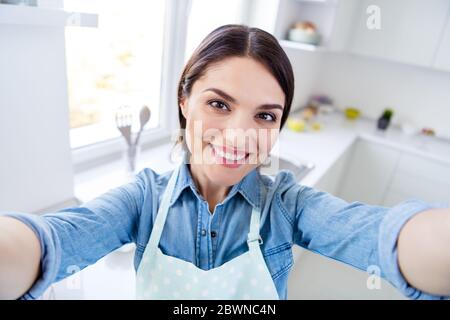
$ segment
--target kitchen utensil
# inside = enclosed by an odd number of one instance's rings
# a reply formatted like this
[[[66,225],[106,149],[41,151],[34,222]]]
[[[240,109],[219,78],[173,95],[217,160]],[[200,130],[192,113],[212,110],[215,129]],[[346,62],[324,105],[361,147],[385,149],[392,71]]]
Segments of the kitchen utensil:
[[[133,121],[133,114],[129,106],[123,106],[118,109],[115,116],[116,125],[118,129],[121,133],[125,140],[127,144],[127,149],[124,154],[125,159],[127,168],[127,172],[132,176],[134,174],[136,167],[136,159],[140,149],[139,142],[141,134],[145,126],[149,120],[151,115],[150,109],[146,106],[143,106],[140,111],[139,117],[140,123],[140,130],[136,133],[136,137],[137,138],[133,139],[132,127]]]
[[[119,107],[119,108],[115,115],[115,119],[116,125],[118,129],[119,130],[126,141],[128,146],[131,146],[131,136],[132,118],[132,114],[130,109],[127,105],[123,107]]]
[[[141,135],[142,130],[143,132],[144,127],[149,120],[151,116],[151,112],[149,108],[147,106],[143,106],[140,111],[140,116],[139,114],[140,120],[140,128],[136,138],[135,144],[136,146],[139,142],[140,137]]]

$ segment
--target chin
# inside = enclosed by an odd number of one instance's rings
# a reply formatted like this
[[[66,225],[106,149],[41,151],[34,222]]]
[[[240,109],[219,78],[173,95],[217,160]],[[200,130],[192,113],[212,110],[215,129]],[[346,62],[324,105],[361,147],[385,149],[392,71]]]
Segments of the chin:
[[[227,168],[219,164],[214,164],[210,165],[207,165],[207,174],[210,180],[215,182],[218,185],[225,186],[229,187],[234,185],[242,180],[248,172],[252,170],[253,166],[243,165],[240,168],[232,169]]]

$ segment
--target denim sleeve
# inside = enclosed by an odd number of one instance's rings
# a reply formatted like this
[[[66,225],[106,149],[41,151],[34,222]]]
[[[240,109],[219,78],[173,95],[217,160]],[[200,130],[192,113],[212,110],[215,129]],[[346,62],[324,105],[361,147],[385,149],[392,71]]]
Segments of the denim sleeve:
[[[447,206],[443,204],[432,204],[416,199],[410,199],[389,207],[365,204],[361,202],[349,202],[325,192],[306,186],[300,186],[297,202],[297,208],[294,226],[294,243],[304,248],[353,266],[364,271],[373,270],[379,270],[382,277],[392,284],[409,299],[442,299],[446,297],[433,296],[425,293],[409,285],[400,272],[397,259],[397,240],[402,226],[416,214],[428,209]]]
[[[42,295],[51,284],[64,278],[94,263],[99,259],[125,244],[134,241],[136,236],[138,219],[141,210],[146,187],[144,170],[135,176],[134,181],[110,190],[102,195],[78,207],[65,208],[54,213],[39,215],[17,212],[7,213],[3,215],[18,219],[30,227],[35,233],[40,241],[41,249],[41,274],[32,287],[20,299],[35,299]]]

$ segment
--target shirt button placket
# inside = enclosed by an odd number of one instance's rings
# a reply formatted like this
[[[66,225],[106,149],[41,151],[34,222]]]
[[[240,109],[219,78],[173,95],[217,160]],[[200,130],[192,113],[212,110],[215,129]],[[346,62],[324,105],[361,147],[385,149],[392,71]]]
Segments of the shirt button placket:
[[[210,262],[209,253],[209,237],[207,237],[208,232],[209,220],[209,215],[208,210],[204,203],[201,203],[200,207],[202,212],[198,213],[201,215],[201,219],[200,223],[201,227],[200,234],[201,235],[200,240],[200,248],[199,252],[200,260],[200,267],[205,270],[209,269],[209,260]]]
[[[219,205],[216,206],[215,211],[213,216],[211,216],[211,220],[209,232],[210,232],[211,248],[211,258],[210,256],[212,266],[216,265],[215,264],[215,258],[217,255],[217,250],[219,234],[220,224],[223,207],[220,203]]]

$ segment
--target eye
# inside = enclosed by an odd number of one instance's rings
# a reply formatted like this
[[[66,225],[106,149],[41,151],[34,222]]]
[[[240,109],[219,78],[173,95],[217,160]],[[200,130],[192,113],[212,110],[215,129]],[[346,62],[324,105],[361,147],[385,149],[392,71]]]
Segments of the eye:
[[[265,121],[274,122],[275,122],[277,118],[276,117],[274,114],[270,113],[261,113],[257,115],[257,117]]]
[[[225,111],[230,109],[229,108],[226,104],[219,100],[211,100],[213,101],[209,101],[208,104],[209,105],[214,108],[217,109]]]

